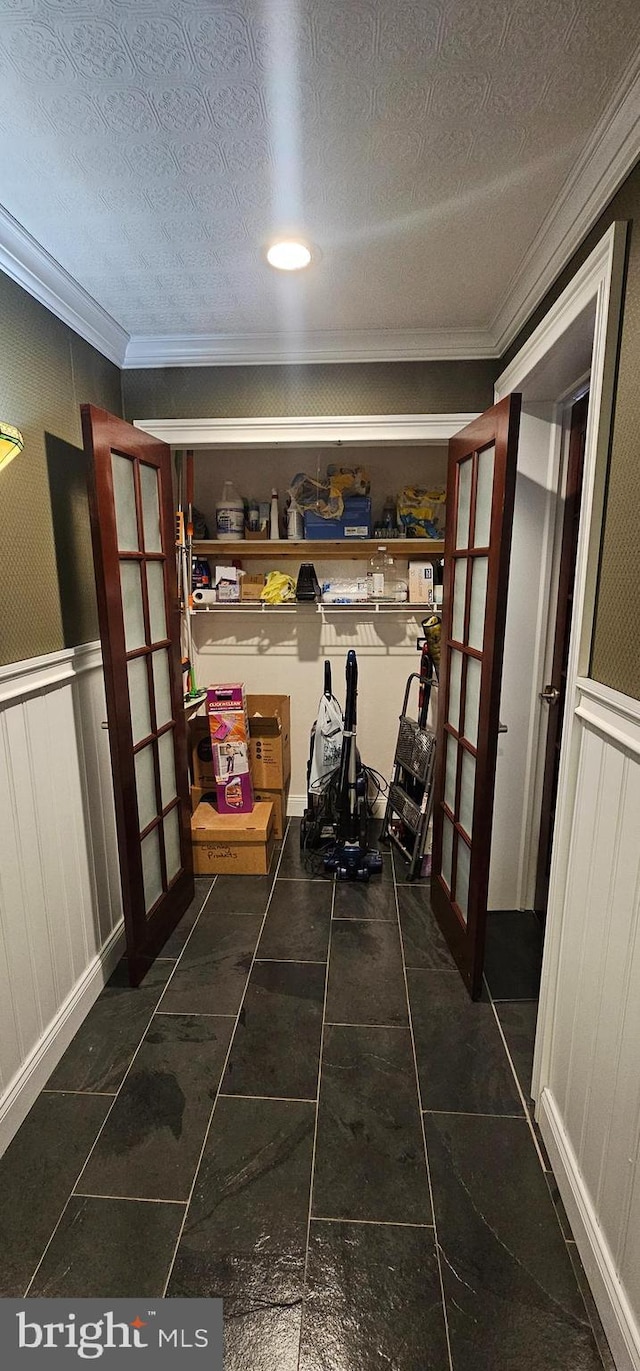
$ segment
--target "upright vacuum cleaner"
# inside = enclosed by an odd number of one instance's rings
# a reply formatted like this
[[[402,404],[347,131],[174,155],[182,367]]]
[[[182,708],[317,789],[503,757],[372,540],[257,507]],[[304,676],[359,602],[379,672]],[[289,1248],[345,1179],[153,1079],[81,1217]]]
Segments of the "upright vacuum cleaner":
[[[372,874],[382,871],[383,861],[379,852],[368,848],[368,825],[367,780],[356,746],[357,662],[355,651],[349,650],[346,662],[346,692],[343,739],[337,787],[337,821],[335,846],[324,858],[325,871],[336,873],[337,879],[367,881]]]

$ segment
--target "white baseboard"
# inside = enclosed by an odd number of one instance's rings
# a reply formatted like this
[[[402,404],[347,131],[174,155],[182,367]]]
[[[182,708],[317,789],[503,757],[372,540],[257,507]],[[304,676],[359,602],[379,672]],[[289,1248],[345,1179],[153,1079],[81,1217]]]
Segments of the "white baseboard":
[[[0,1103],[0,1157],[2,1156],[95,1001],[115,968],[124,950],[124,926],[122,920],[113,930],[100,952],[96,955],[62,1005],[46,1032],[29,1055],[9,1086]]]
[[[539,1100],[536,1116],[573,1234],[618,1371],[640,1371],[640,1330],[626,1294],[617,1274],[614,1259],[598,1222],[591,1198],[585,1186],[576,1157],[564,1128],[552,1092],[545,1087]]]

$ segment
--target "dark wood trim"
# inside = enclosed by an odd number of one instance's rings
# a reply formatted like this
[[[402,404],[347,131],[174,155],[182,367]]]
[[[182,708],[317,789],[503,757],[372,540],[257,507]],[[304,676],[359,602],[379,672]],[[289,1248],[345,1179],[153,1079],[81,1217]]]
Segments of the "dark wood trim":
[[[581,503],[589,400],[588,391],[572,407],[566,473],[563,496],[564,506],[554,632],[554,648],[549,684],[559,692],[556,702],[541,705],[548,712],[547,735],[543,779],[534,904],[535,909],[544,919],[547,905],[552,839],[557,793],[560,750],[566,701],[566,684]]]

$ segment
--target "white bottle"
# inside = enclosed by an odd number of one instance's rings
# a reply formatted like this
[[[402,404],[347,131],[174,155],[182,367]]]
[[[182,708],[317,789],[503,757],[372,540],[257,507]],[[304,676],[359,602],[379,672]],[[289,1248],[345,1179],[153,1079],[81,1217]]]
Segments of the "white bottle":
[[[272,489],[270,512],[270,540],[279,540],[280,536],[279,525],[278,494],[276,489]]]
[[[244,503],[231,481],[224,482],[221,498],[216,504],[216,532],[218,541],[234,541],[245,537],[244,524]]]

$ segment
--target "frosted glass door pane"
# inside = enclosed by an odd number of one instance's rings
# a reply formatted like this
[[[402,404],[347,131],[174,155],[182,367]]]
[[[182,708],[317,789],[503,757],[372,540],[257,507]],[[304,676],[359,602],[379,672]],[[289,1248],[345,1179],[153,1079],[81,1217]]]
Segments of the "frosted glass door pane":
[[[135,755],[135,768],[139,831],[143,831],[157,815],[157,807],[153,750],[153,745],[151,744]]]
[[[176,782],[174,744],[174,732],[171,730],[161,736],[158,741],[160,770],[161,802],[163,810],[176,796]]]
[[[469,545],[469,528],[471,493],[472,459],[468,458],[459,465],[458,508],[457,514],[456,549],[466,549]]]
[[[168,658],[168,653],[166,649],[152,653],[153,675],[155,692],[156,724],[158,728],[169,722],[172,718],[172,712]]]
[[[452,854],[453,846],[453,826],[449,819],[445,816],[443,819],[443,838],[442,861],[442,876],[449,890],[451,889]]]
[[[158,478],[156,469],[140,462],[140,477],[145,551],[150,552],[162,552],[161,535],[159,517],[158,486]]]
[[[459,814],[459,822],[468,834],[472,837],[473,810],[475,787],[475,758],[463,748],[462,750],[461,783]]]
[[[462,671],[462,653],[451,649],[449,660],[450,670],[448,720],[449,724],[459,732],[460,721],[461,677]]]
[[[492,507],[495,447],[493,445],[478,454],[478,466],[476,499],[474,547],[488,547],[490,542],[491,511]]]
[[[484,557],[474,559],[472,571],[471,597],[469,627],[469,646],[482,651],[484,644],[484,626],[486,606],[488,566],[488,558]]]
[[[141,847],[145,909],[147,914],[163,893],[160,859],[159,834],[157,826],[142,840]]]
[[[132,461],[112,452],[111,457],[116,526],[118,547],[120,551],[139,551],[134,482]]]
[[[472,745],[477,747],[479,718],[480,692],[482,668],[479,659],[469,657],[467,661],[466,694],[464,736]]]
[[[162,562],[147,562],[146,567],[150,622],[151,644],[168,638],[167,630],[165,600],[164,593],[164,567]]]
[[[445,794],[444,795],[445,802],[452,813],[455,813],[455,796],[457,763],[458,743],[449,735],[446,742]]]
[[[457,850],[456,877],[456,887],[455,900],[459,907],[466,925],[468,912],[469,875],[470,871],[471,851],[462,838],[458,837]]]
[[[146,659],[143,657],[130,660],[127,665],[128,682],[133,741],[134,745],[151,734],[151,726]]]
[[[125,647],[127,652],[145,646],[145,636],[140,567],[138,562],[120,561],[121,588],[125,635]]]
[[[454,575],[454,591],[452,625],[451,635],[452,639],[461,642],[463,641],[466,591],[467,559],[463,558],[456,561]]]
[[[179,810],[176,806],[164,820],[164,833],[167,877],[169,883],[178,873],[182,866],[180,843]]]

